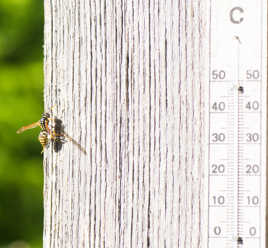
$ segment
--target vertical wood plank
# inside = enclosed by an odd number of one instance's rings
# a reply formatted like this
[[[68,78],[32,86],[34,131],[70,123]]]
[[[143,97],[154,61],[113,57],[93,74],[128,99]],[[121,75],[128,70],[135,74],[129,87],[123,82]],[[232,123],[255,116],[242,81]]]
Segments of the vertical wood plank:
[[[170,1],[156,0],[152,1],[102,0],[45,0],[45,31],[44,60],[45,84],[44,94],[46,110],[55,105],[51,114],[62,121],[65,132],[86,150],[85,155],[74,142],[63,143],[61,151],[55,152],[52,143],[46,150],[44,156],[44,247],[204,247],[206,239],[206,230],[202,226],[206,221],[204,184],[205,158],[204,148],[206,144],[204,106],[205,102],[208,65],[207,61],[209,1]]]

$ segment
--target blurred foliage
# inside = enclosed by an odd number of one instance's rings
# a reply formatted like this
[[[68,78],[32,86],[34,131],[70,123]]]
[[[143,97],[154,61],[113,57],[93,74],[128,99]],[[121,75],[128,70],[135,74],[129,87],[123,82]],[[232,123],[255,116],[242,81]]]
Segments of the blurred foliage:
[[[22,126],[36,121],[40,118],[43,108],[43,73],[42,56],[43,34],[43,1],[31,0],[0,0],[0,108],[1,112],[0,119],[0,228],[0,248],[23,247],[42,247],[42,233],[43,211],[42,198],[43,194],[42,190],[43,172],[42,163],[41,146],[37,139],[40,129],[36,128],[17,135],[16,130]]]

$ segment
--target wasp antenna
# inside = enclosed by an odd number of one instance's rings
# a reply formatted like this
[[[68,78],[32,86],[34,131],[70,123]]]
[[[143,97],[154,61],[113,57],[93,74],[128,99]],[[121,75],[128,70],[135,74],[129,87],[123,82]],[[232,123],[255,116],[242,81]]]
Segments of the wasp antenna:
[[[48,111],[45,112],[51,112],[52,111],[55,106],[56,108],[56,104],[54,105],[51,107],[50,107]]]
[[[76,141],[66,133],[64,132],[63,131],[61,135],[65,137],[74,144],[86,155],[87,155],[87,153],[85,149]]]

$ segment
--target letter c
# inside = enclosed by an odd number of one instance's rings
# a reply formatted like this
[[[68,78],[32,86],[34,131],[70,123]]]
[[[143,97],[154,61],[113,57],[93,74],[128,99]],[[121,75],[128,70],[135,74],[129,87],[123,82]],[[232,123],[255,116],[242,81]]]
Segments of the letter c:
[[[230,19],[232,23],[236,24],[240,24],[244,19],[245,18],[241,17],[241,14],[245,12],[244,11],[241,7],[235,7],[231,9],[230,14]],[[240,12],[238,13],[236,15],[236,12]]]

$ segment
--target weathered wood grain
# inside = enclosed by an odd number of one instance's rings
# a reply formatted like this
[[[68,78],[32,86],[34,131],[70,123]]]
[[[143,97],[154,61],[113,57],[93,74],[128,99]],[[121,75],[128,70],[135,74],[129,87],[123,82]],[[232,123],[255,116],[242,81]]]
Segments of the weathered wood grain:
[[[202,225],[206,220],[205,210],[204,173],[206,168],[204,155],[205,143],[204,116],[205,90],[208,67],[207,55],[208,37],[208,0],[183,0],[174,1],[156,0],[152,1],[120,0],[51,0],[45,1],[45,28],[44,61],[45,83],[44,95],[46,108],[53,106],[53,115],[61,120],[66,133],[86,149],[86,155],[72,142],[63,143],[61,151],[54,152],[52,144],[44,153],[44,247],[169,247],[205,247],[206,230],[202,231]]]

